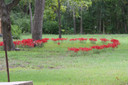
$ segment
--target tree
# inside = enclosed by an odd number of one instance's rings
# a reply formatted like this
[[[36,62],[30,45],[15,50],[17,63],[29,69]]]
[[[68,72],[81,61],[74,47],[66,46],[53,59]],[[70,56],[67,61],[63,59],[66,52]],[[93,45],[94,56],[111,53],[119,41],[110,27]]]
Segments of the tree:
[[[30,20],[31,24],[30,22],[31,26],[31,33],[32,33],[34,26],[33,28],[33,23],[32,14],[31,3],[29,1],[29,10],[30,16]]]
[[[72,13],[73,21],[73,26],[74,34],[76,34],[76,18],[78,14],[78,5],[76,1],[74,0],[67,0],[67,9],[68,7],[67,11],[68,10]]]
[[[60,0],[58,0],[58,18],[59,30],[59,38],[61,38],[61,19],[60,10],[61,4]]]
[[[73,22],[74,30],[74,34],[76,34],[76,15],[74,7],[73,10]]]
[[[79,26],[80,30],[80,34],[83,34],[83,10],[86,10],[84,11],[85,13],[89,5],[91,5],[91,0],[68,0],[67,3],[68,3],[68,7],[72,13],[73,15],[73,24],[74,30],[74,34],[76,34],[76,18],[78,18],[79,16],[80,20],[80,28]]]
[[[50,11],[51,10],[50,12],[52,11],[57,14],[58,16],[55,17],[58,19],[58,27],[59,27],[59,31],[58,32],[59,32],[59,38],[61,38],[63,36],[61,35],[62,32],[61,33],[62,25],[61,25],[61,19],[62,17],[61,17],[62,12],[65,12],[66,7],[63,5],[65,1],[65,0],[47,0],[47,2],[48,3],[47,5]],[[46,10],[47,10],[47,9]],[[51,9],[52,9],[52,10]],[[53,16],[53,15],[52,16]]]
[[[18,4],[20,0],[14,0],[10,3],[6,5],[4,0],[0,0],[0,8],[2,15],[1,16],[2,26],[3,40],[6,40],[7,46],[7,50],[12,51],[10,50],[15,50],[15,44],[14,46],[13,41],[11,31],[11,26],[10,13],[13,7],[14,7]]]
[[[43,23],[42,25],[43,21],[43,16],[45,4],[45,0],[36,0],[35,5],[34,19],[34,27],[32,32],[32,36],[33,40],[38,40],[42,39],[42,27]]]
[[[81,0],[79,1],[80,13],[80,34],[83,34],[83,10],[85,7],[85,12],[90,4],[91,6],[91,0]]]
[[[80,12],[80,34],[83,34],[83,15],[82,17],[83,12],[82,14],[83,8],[81,3]]]

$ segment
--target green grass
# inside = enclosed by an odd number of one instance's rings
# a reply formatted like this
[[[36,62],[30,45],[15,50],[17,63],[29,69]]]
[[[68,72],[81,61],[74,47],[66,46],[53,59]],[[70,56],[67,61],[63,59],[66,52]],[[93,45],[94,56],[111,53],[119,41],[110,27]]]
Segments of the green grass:
[[[66,51],[68,47],[75,47],[90,46],[90,43],[88,42],[85,44],[80,44],[79,42],[73,43],[66,41],[64,42],[59,46],[51,41],[45,44],[43,48],[35,48],[29,49],[31,48],[24,49],[24,51],[17,51],[8,52],[10,68],[11,81],[23,81],[32,80],[34,83],[34,85],[127,85],[128,83],[128,35],[119,35],[115,34],[117,35],[63,35],[63,37],[68,38],[84,37],[88,38],[93,37],[98,39],[101,38],[105,38],[109,39],[114,38],[119,40],[121,44],[118,48],[113,51],[114,50],[110,49],[103,51],[98,54],[92,54],[94,53],[90,52],[87,54],[77,53],[79,54],[74,54],[70,52]],[[7,81],[6,74],[4,52],[0,50],[0,82],[3,82]],[[57,35],[43,35],[44,38],[56,38],[59,36]],[[31,35],[25,35],[21,36],[21,39],[24,39],[31,38]],[[99,40],[97,44],[101,44]]]

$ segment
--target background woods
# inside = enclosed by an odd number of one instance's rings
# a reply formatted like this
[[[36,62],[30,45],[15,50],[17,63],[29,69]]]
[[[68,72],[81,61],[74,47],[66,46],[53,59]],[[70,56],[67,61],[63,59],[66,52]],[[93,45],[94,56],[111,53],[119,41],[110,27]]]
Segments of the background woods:
[[[89,0],[84,0],[80,2],[80,1],[75,0],[71,1],[69,0],[62,1],[60,1],[61,5],[60,9],[61,21],[62,34],[82,33],[88,34],[89,33],[127,33],[128,9],[128,1],[126,0]],[[42,23],[44,23],[43,28],[42,26],[43,32],[43,33],[47,33],[58,34],[59,32],[58,17],[58,1],[56,0],[48,0],[46,1],[45,2],[44,19]],[[12,25],[18,25],[18,27],[23,33],[26,32],[31,32],[30,29],[31,25],[30,27],[29,4],[30,3],[26,3],[23,1],[21,1],[18,6],[14,8],[11,13],[11,17]],[[33,1],[31,1],[32,16],[34,13],[35,5],[34,7],[35,2]],[[22,19],[22,23],[21,21]]]
[[[48,34],[52,33],[53,34],[58,34],[59,32],[59,27],[61,26],[62,31],[60,31],[64,34],[71,34],[76,33],[74,34],[85,33],[85,34],[92,33],[111,33],[109,34],[116,33],[127,33],[128,27],[127,29],[128,13],[128,1],[126,0],[84,0],[80,1],[74,0],[66,0],[62,2],[61,0],[60,1],[61,5],[60,10],[60,16],[61,25],[59,25],[58,18],[58,0],[48,0],[46,1],[45,2],[45,7],[43,19],[44,22],[41,22],[44,24],[42,28],[44,34],[48,33]],[[11,16],[12,29],[17,27],[17,29],[20,29],[22,33],[29,33],[31,32],[30,17],[33,18],[34,18],[35,1],[33,0],[31,0],[30,5],[27,1],[21,0],[19,4],[15,7],[12,10],[10,14]],[[31,12],[30,9],[29,4],[30,6],[31,4]],[[9,2],[9,0],[5,0],[8,2]],[[30,14],[30,13],[32,13],[31,17]]]

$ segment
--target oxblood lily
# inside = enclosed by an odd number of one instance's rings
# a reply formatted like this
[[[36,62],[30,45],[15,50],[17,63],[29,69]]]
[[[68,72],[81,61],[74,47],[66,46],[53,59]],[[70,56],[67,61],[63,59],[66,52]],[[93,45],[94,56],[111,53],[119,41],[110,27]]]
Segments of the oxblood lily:
[[[92,50],[92,48],[88,48],[84,47],[85,48],[80,47],[79,49],[82,51],[87,51],[87,52]]]
[[[56,43],[59,45],[60,45],[60,42]]]
[[[87,38],[75,38],[68,40],[71,41],[77,41],[75,40],[83,41],[87,41]]]
[[[0,46],[3,46],[4,45],[3,42],[0,42]]]
[[[21,41],[14,41],[15,46],[20,45],[24,47],[24,46],[33,47],[39,45],[43,44],[41,43],[46,43],[49,39],[48,38],[44,38],[44,39],[33,41],[33,39],[24,39]]]
[[[115,39],[111,39],[111,42],[115,43],[113,42],[119,42],[119,40]]]
[[[99,49],[104,49],[104,45],[100,46],[93,46],[90,48],[95,49],[101,50]]]
[[[16,46],[21,44],[21,41],[15,41],[13,42],[15,45]]]
[[[57,39],[52,38],[51,40],[54,41],[58,41],[58,37]]]
[[[115,48],[119,46],[117,45],[120,45],[119,41],[115,39],[112,39],[111,42],[112,42],[114,43],[109,43],[106,45],[97,46],[99,45],[95,46],[93,46],[89,48],[83,47],[78,48],[72,47],[73,48],[68,48],[69,51],[73,51],[77,53],[79,51],[89,51],[93,49],[95,49],[93,50],[99,53],[98,49],[99,50],[106,48]],[[91,41],[95,41],[94,42],[98,40],[93,38],[92,38],[88,39]],[[105,41],[103,42],[109,41],[108,39],[102,38],[101,41]],[[74,38],[73,40],[75,40]],[[79,37],[79,39],[80,39],[80,38]]]
[[[81,42],[87,41],[87,38],[79,38],[77,39]]]
[[[67,38],[53,38],[50,40],[55,41],[60,41],[67,40]]]
[[[64,41],[64,40],[67,40],[67,38],[53,38],[51,40],[57,42],[58,45],[60,45],[60,41]],[[58,42],[57,41],[58,41]]]
[[[89,38],[89,39],[92,44],[96,44],[97,39],[93,38]]]
[[[97,39],[93,38],[89,38],[90,41],[97,41]]]
[[[75,38],[73,39],[68,40],[70,41],[75,41],[79,39]]]
[[[110,41],[109,40],[105,38],[101,38],[100,40],[104,42]]]
[[[111,43],[112,42],[115,44],[120,45],[119,40],[115,39],[111,39]]]
[[[68,48],[69,51],[73,51],[77,53],[79,50],[79,48],[71,47],[73,48]]]

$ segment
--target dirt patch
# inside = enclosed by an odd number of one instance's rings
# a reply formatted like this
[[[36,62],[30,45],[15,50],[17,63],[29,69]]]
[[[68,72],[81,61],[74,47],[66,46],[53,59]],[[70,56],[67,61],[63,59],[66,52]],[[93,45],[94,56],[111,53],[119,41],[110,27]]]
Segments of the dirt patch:
[[[51,66],[47,68],[52,69],[60,69],[65,67],[60,66],[56,66],[54,67],[55,66]]]
[[[3,58],[0,58],[0,70],[4,70],[6,68],[5,61]]]
[[[17,68],[18,67],[25,68],[29,65],[27,64],[31,64],[29,62],[25,62],[17,60],[12,59],[14,60],[9,60],[9,68]],[[7,69],[6,68],[6,63],[4,59],[2,57],[0,60],[0,71],[3,70]]]

